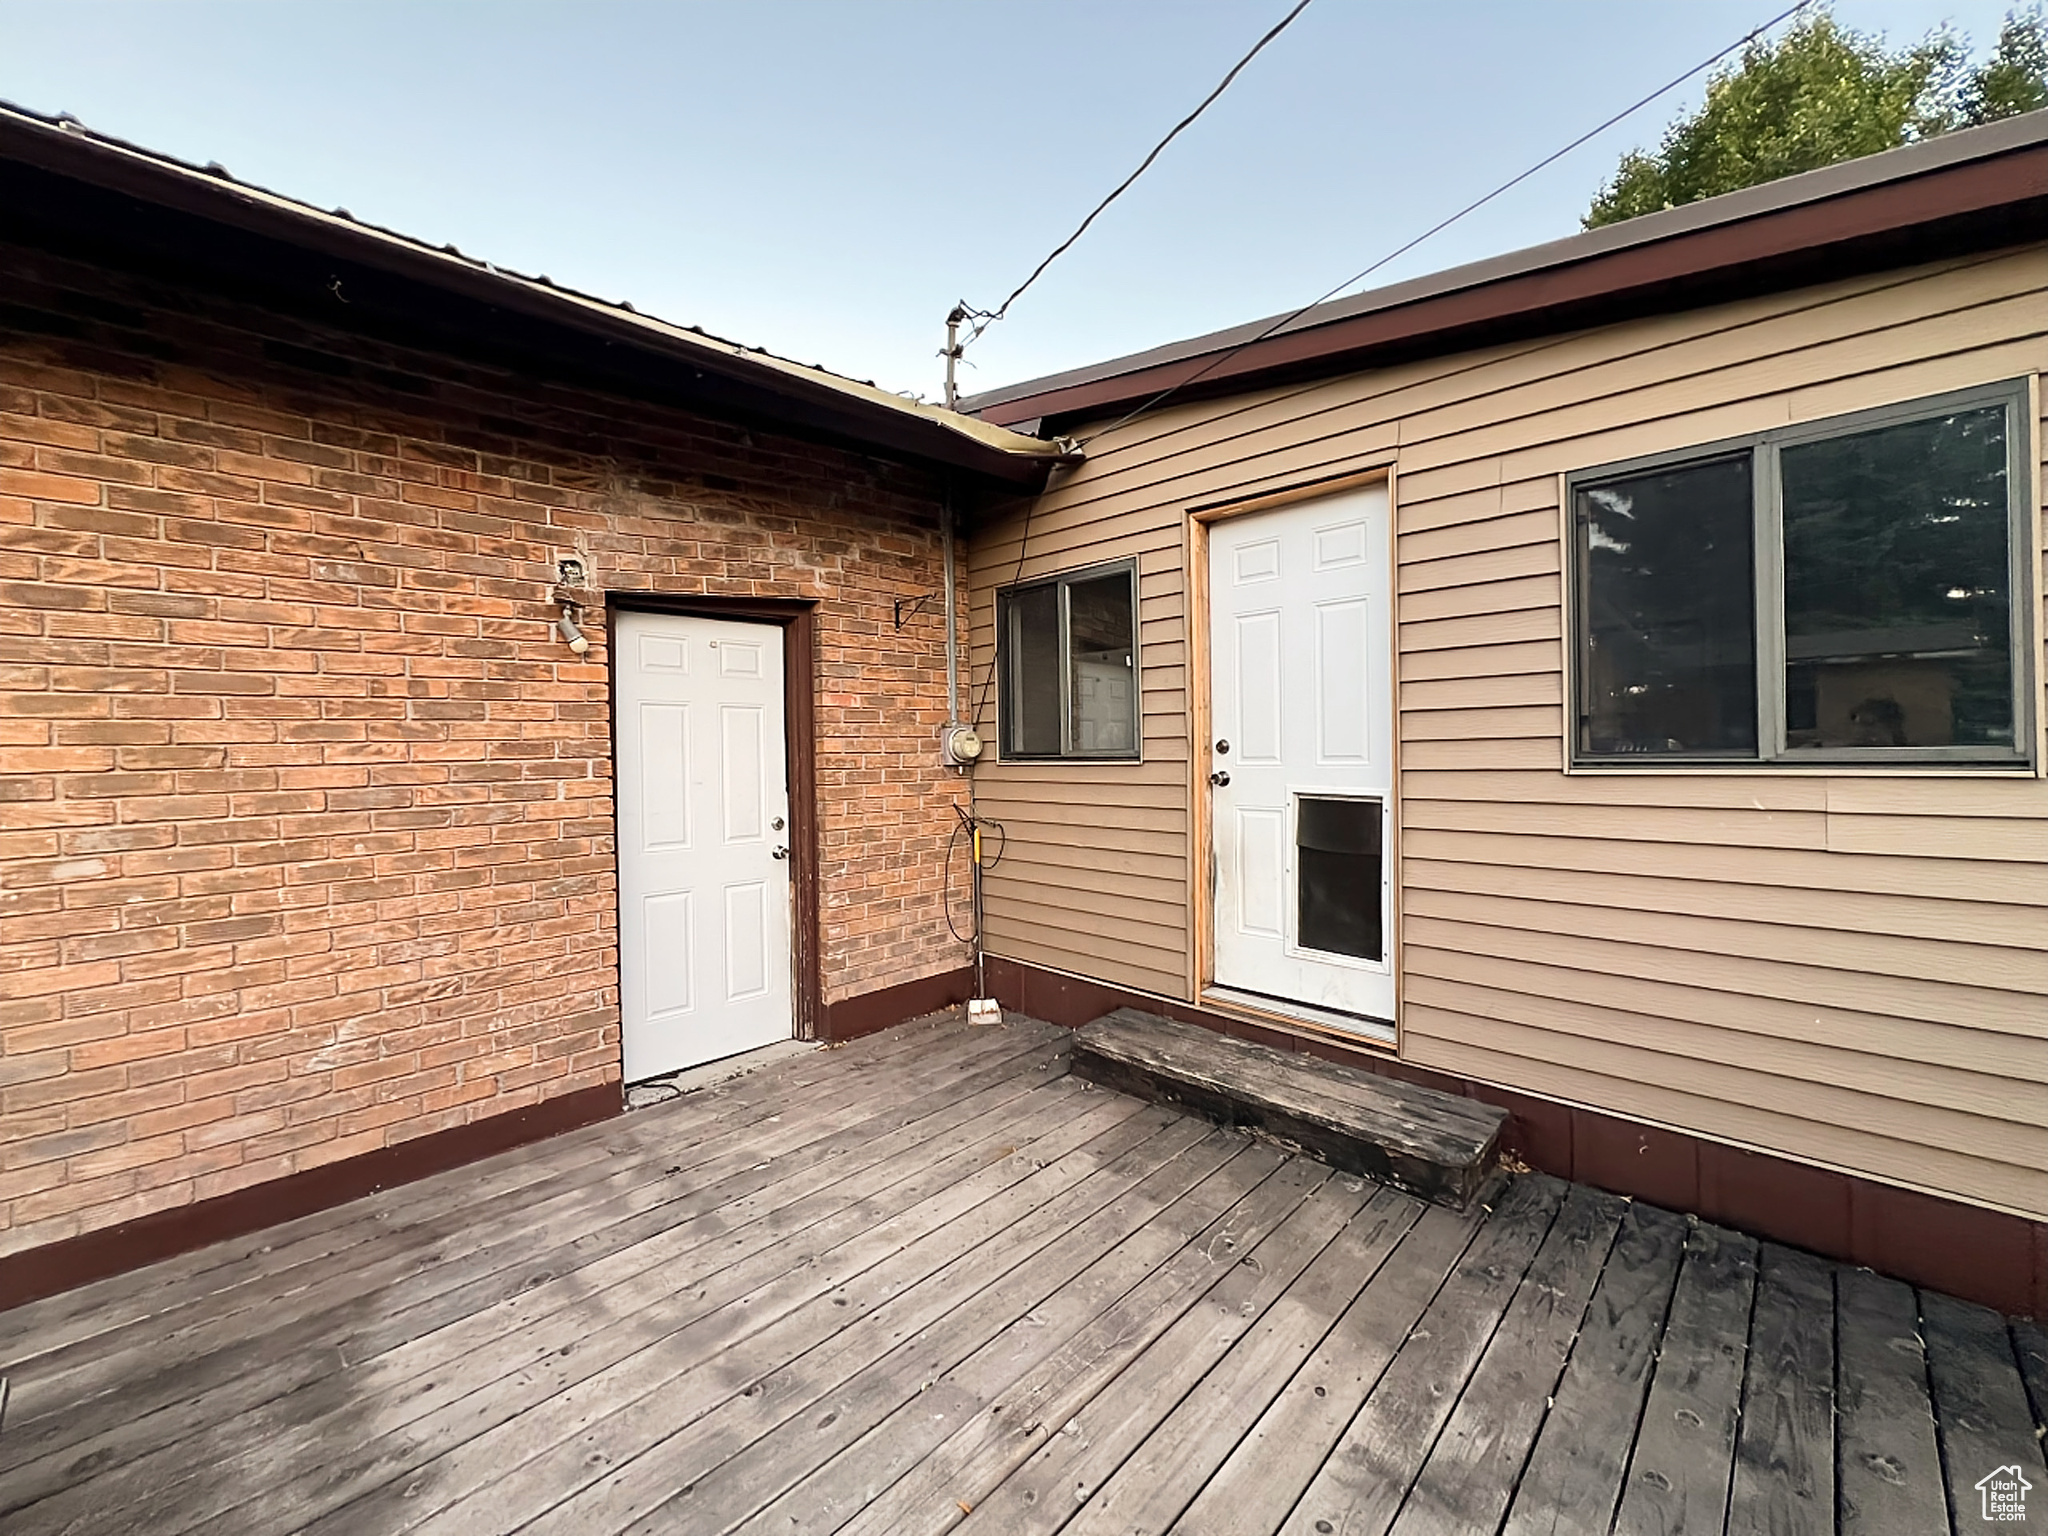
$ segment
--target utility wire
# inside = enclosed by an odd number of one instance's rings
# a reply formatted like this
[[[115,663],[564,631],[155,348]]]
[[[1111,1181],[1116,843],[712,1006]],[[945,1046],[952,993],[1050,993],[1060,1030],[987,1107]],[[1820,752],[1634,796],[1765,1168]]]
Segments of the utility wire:
[[[1123,416],[1079,441],[1084,448],[1155,410],[1179,392],[1197,382],[1247,348],[1288,327],[1308,313],[1481,208],[1744,47],[1818,0],[1800,0],[1722,49],[1345,280],[1322,295],[1261,329],[1256,335],[1218,355],[1196,373],[1167,387]],[[978,725],[999,669],[1002,647],[1001,600],[997,601],[995,642],[988,669],[974,702],[972,720]],[[966,340],[978,336],[1088,226],[1085,220],[1079,231],[1049,257],[997,312],[976,312],[983,322]],[[1301,0],[1202,104],[1205,108],[1248,61],[1304,9],[1309,0]],[[1021,581],[1026,561],[1034,500],[1028,501],[1012,586]],[[1174,134],[1170,134],[1144,163],[1148,166]],[[1120,187],[1095,210],[1098,214],[1124,187]],[[1200,108],[1173,131],[1177,133],[1200,112]]]
[[[1015,301],[1028,290],[1056,259],[1072,247],[1107,208],[1139,179],[1174,139],[1189,127],[1218,99],[1244,69],[1306,9],[1311,0],[1301,0],[1253,45],[1223,78],[1221,82],[1155,146],[1134,171],[1096,205],[1069,237],[1038,263],[1027,278],[993,311],[978,311],[962,306],[966,316],[981,321],[962,344],[962,349],[978,338],[988,325],[1004,318]]]
[[[1247,348],[1291,326],[1302,317],[1501,196],[1619,123],[1701,74],[1812,4],[1817,0],[1800,0],[1722,49],[1511,178],[1313,300],[1268,325],[1253,336],[1218,355],[1196,373],[1167,387],[1123,416],[1079,441],[1084,447],[1150,413],[1179,392],[1201,380]]]

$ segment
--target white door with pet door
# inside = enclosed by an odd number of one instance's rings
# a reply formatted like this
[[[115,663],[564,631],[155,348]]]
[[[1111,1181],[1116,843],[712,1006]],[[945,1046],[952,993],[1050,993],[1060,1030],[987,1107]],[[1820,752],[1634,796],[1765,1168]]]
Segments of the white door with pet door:
[[[1217,1000],[1265,1007],[1376,1038],[1390,1038],[1394,1007],[1391,922],[1392,755],[1391,560],[1386,487],[1372,486],[1211,523],[1208,534],[1210,725],[1206,772],[1213,842],[1213,970],[1208,990]]]

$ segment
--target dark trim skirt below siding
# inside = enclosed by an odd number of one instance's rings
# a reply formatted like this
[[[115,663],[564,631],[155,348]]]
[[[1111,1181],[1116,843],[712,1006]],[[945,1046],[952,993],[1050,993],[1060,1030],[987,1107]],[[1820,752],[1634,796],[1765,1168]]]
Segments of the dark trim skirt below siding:
[[[0,1258],[0,1311],[233,1237],[243,1235],[572,1130],[622,1112],[622,1086],[614,1081],[216,1197]],[[819,1010],[819,1037],[828,1041],[851,1039],[960,1002],[971,994],[974,973],[971,966],[845,999]]]
[[[211,1198],[0,1258],[0,1311],[223,1240],[259,1230],[572,1130],[621,1113],[621,1084],[609,1082]]]
[[[963,1003],[972,995],[974,972],[970,965],[950,971],[855,996],[823,1006],[818,1038],[829,1043],[850,1040],[932,1012]]]
[[[989,985],[1005,1008],[1074,1028],[1126,1005],[1284,1050],[1298,1051],[1500,1106],[1511,1112],[1502,1147],[1534,1169],[1683,1212],[1986,1305],[2009,1315],[2048,1319],[2048,1224],[1772,1155],[1400,1062],[1383,1051],[1266,1027],[991,955],[987,962]]]

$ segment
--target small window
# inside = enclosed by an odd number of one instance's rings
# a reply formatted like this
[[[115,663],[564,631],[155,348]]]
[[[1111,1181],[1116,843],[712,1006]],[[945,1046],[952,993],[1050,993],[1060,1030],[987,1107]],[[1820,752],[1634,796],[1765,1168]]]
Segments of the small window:
[[[1139,737],[1135,565],[1128,563],[1082,571],[1007,590],[999,597],[999,656],[1002,749],[1005,759],[1056,758],[1137,758]]]
[[[1580,762],[2024,762],[2030,742],[2022,394],[2010,386],[1761,435],[1739,444],[1573,477],[1578,716],[1574,753]]]

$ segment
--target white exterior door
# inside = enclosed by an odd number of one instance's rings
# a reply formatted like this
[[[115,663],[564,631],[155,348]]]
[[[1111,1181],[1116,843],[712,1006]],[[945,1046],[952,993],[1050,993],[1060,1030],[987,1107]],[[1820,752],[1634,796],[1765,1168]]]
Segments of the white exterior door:
[[[616,752],[622,1030],[625,1080],[638,1081],[792,1037],[794,1032],[789,814],[785,737],[783,632],[774,625],[622,612],[615,622]]]
[[[1394,1013],[1391,918],[1392,676],[1390,658],[1391,557],[1387,490],[1374,486],[1212,523],[1209,532],[1211,738],[1206,763],[1213,827],[1213,985],[1369,1034],[1383,1034]]]

